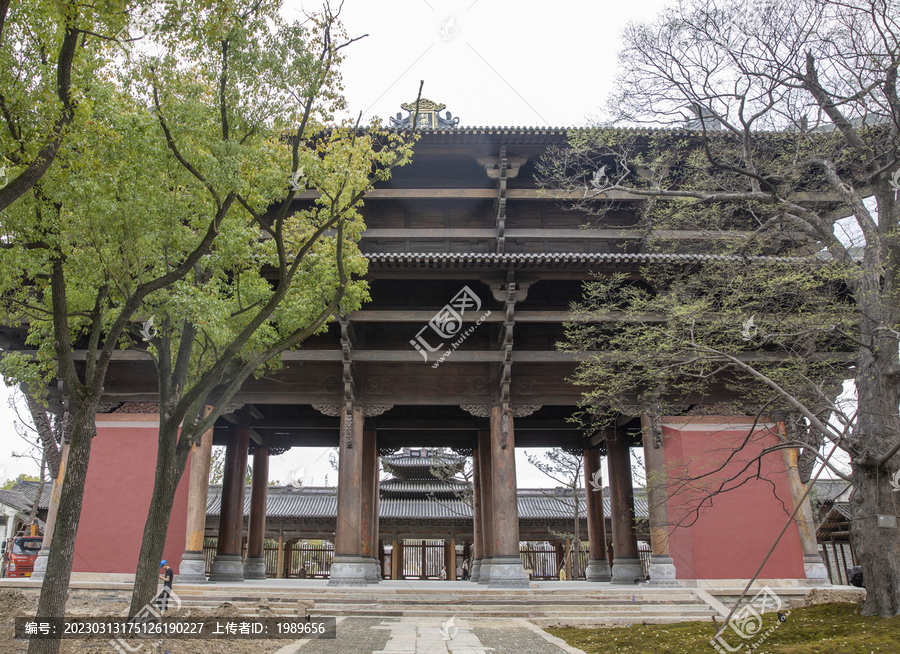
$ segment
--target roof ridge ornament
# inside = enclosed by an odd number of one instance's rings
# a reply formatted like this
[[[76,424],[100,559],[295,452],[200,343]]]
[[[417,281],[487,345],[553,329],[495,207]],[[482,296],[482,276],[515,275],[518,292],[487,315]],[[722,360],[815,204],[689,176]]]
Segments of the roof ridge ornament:
[[[402,112],[398,112],[395,117],[390,117],[390,127],[394,129],[412,129],[412,117],[416,112],[416,108],[418,104],[417,128],[422,129],[454,129],[458,127],[459,118],[454,116],[447,110],[445,118],[438,113],[446,108],[445,104],[435,102],[425,98],[420,98],[417,102],[407,103],[402,103],[400,107],[408,112],[407,116],[402,116]]]

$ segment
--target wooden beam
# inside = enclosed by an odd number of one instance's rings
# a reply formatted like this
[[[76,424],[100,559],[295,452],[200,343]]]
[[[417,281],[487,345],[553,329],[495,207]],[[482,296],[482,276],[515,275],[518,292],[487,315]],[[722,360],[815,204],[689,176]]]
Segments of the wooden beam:
[[[356,311],[350,314],[350,320],[354,322],[426,323],[433,318],[435,313],[434,309],[369,310],[365,309]],[[516,311],[516,323],[562,323],[572,321],[571,312],[564,310],[546,310],[526,311]],[[609,311],[590,315],[590,322],[665,322],[665,315],[658,313],[636,314],[630,314],[620,311]],[[501,311],[494,311],[481,322],[501,323],[506,319]]]
[[[398,188],[388,189],[380,188],[371,190],[365,195],[366,199],[477,199],[494,200],[498,194],[496,188]],[[507,200],[547,201],[570,200],[574,201],[588,199],[584,190],[560,191],[546,189],[512,188],[506,191]],[[800,192],[790,195],[789,199],[796,202],[837,202],[842,200],[836,193],[820,193]],[[611,191],[600,194],[595,194],[592,199],[599,201],[616,201],[620,200],[639,201],[648,200],[646,196],[624,191]],[[295,200],[313,200],[319,197],[318,191],[306,191],[295,195]]]
[[[556,363],[577,362],[598,356],[602,361],[616,361],[615,356],[592,353],[581,353],[550,351],[513,351],[512,356],[514,362],[525,363]],[[352,353],[352,361],[364,363],[406,363],[413,362],[425,364],[420,353],[411,348],[400,350],[357,350]],[[342,358],[341,350],[322,350],[309,349],[282,353],[282,359],[285,363],[304,362],[340,362]],[[475,350],[469,351],[455,350],[443,365],[458,363],[490,363],[502,361],[504,353],[497,351]],[[742,352],[735,355],[738,360],[748,362],[771,362],[788,361],[793,358],[790,354],[778,352]],[[839,363],[854,361],[858,353],[853,352],[832,352],[809,355],[807,358],[814,361]],[[112,359],[117,362],[136,361],[150,361],[149,355],[142,351],[132,350],[114,351]],[[86,357],[86,350],[76,350],[74,354],[75,361],[84,361]],[[25,355],[37,353],[33,351],[23,351]]]
[[[626,239],[638,241],[647,238],[658,240],[701,240],[705,241],[744,240],[750,236],[752,232],[730,231],[725,233],[702,230],[655,230],[648,232],[636,229],[632,226],[607,226],[597,229],[581,229],[578,222],[584,218],[573,214],[573,226],[569,228],[549,229],[505,229],[503,236],[507,239],[565,240],[619,240]],[[497,231],[492,229],[420,228],[406,229],[398,228],[369,228],[362,235],[362,239],[398,239],[403,240],[442,239],[496,239]]]

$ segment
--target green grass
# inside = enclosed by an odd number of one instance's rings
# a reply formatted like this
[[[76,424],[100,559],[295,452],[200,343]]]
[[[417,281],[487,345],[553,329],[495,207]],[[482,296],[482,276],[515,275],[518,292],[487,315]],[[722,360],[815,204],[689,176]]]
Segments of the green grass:
[[[722,635],[726,643],[741,653],[766,654],[900,654],[900,616],[885,618],[860,616],[858,605],[845,603],[819,605],[792,610],[784,623],[779,623],[775,614],[765,614],[763,625],[758,633],[762,634],[775,627],[762,643],[750,649],[760,636],[743,640],[730,628]],[[570,628],[548,629],[548,631],[588,654],[675,654],[716,653],[710,642],[716,628],[711,622],[686,622],[673,624],[591,629]]]

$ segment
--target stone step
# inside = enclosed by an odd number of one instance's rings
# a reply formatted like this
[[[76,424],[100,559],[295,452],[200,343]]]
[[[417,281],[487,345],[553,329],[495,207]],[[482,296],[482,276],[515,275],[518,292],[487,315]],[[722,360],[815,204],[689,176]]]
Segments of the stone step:
[[[531,618],[554,619],[570,618],[587,623],[602,623],[606,621],[619,619],[634,622],[646,618],[702,620],[716,614],[716,612],[703,609],[689,610],[683,607],[679,610],[669,611],[657,611],[642,609],[615,611],[599,611],[576,613],[547,610],[510,610],[466,611],[452,606],[440,610],[424,609],[416,611],[410,610],[401,611],[381,608],[342,610],[338,611],[314,609],[310,614],[316,617],[338,617],[342,616],[367,617],[445,618],[452,615],[461,618]]]
[[[177,593],[182,600],[190,599],[212,604],[217,602],[244,603],[258,603],[264,599],[271,605],[295,605],[298,600],[314,601],[318,605],[332,604],[353,605],[366,605],[375,603],[389,605],[408,606],[434,605],[487,606],[507,605],[516,606],[543,605],[574,606],[606,606],[626,604],[661,605],[677,605],[687,603],[699,603],[696,597],[656,599],[635,598],[611,599],[577,598],[564,599],[550,598],[532,598],[526,599],[492,598],[465,600],[454,600],[450,598],[412,598],[406,599],[318,597],[309,597],[287,598],[274,596],[245,597],[224,596],[200,596]]]

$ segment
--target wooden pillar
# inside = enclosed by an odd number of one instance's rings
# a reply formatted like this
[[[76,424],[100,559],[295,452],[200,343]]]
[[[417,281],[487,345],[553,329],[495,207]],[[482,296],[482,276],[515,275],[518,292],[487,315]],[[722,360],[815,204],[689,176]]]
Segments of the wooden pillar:
[[[376,556],[374,535],[375,529],[373,523],[375,519],[375,497],[374,490],[375,486],[374,477],[377,461],[377,451],[375,447],[375,432],[370,430],[364,430],[362,448],[362,471],[360,499],[361,503],[360,528],[360,534],[361,556],[372,559]]]
[[[512,412],[508,410],[503,412],[500,405],[493,405],[490,411],[490,444],[491,496],[493,500],[493,512],[491,563],[488,584],[497,587],[527,587],[529,580],[521,559],[519,540],[518,505],[514,448],[515,441]]]
[[[363,529],[363,494],[366,479],[371,480],[365,473],[364,464],[365,436],[363,428],[363,407],[354,405],[349,413],[346,407],[341,408],[337,511],[334,557],[329,578],[329,585],[359,586],[367,584],[367,573],[371,575],[371,561],[363,557],[363,542],[368,540],[369,531]]]
[[[394,533],[392,541],[391,575],[391,580],[396,580],[400,578],[400,574],[398,565],[400,558],[400,542],[396,533]]]
[[[625,433],[609,432],[607,439],[607,459],[609,471],[614,557],[612,569],[612,583],[633,583],[635,579],[644,580],[643,570],[639,557],[634,520],[633,492],[631,470],[630,446]]]
[[[832,574],[832,571],[827,551],[827,545],[823,543],[822,546],[822,557],[829,575],[829,579],[834,583],[834,578]]]
[[[283,525],[279,532],[278,542],[276,570],[277,570],[277,578],[284,578],[284,546]]]
[[[420,579],[427,579],[427,552],[426,541],[422,539],[421,544]]]
[[[242,548],[243,514],[244,495],[249,439],[249,428],[242,425],[233,425],[230,430],[226,450],[225,458],[217,552],[214,559],[210,576],[210,581],[243,581]]]
[[[45,578],[46,568],[55,527],[56,517],[59,505],[66,467],[69,449],[69,441],[63,441],[60,450],[60,462],[57,477],[53,480],[50,499],[44,533],[39,553],[34,565],[32,580],[41,580]],[[202,560],[202,541],[201,543],[201,562]],[[206,579],[204,574],[203,581]]]
[[[790,490],[794,507],[801,506],[796,515],[795,520],[800,537],[804,558],[804,569],[806,578],[817,582],[826,584],[830,583],[830,577],[819,553],[815,533],[815,523],[808,497],[803,498],[806,488],[799,477],[799,450],[794,448],[782,450],[783,459],[785,463]],[[786,434],[784,422],[778,421],[777,425],[780,434],[784,437]]]
[[[295,556],[294,547],[301,539],[293,538],[286,543],[286,555],[285,560],[286,568],[285,577],[289,577],[291,575],[293,568],[293,560]]]
[[[443,546],[443,567],[446,571],[446,580],[450,580],[450,551],[450,542],[449,538],[445,538]]]
[[[651,558],[649,564],[650,581],[655,585],[674,585],[676,581],[676,569],[669,551],[669,535],[667,479],[662,434],[657,432],[651,416],[641,415],[643,448],[646,472],[649,519],[649,528],[651,543]]]
[[[564,548],[565,554],[564,559],[566,579],[569,580],[573,580],[573,554],[572,543],[569,537],[566,537],[564,543]]]
[[[606,539],[605,520],[602,493],[602,480],[600,475],[601,465],[601,453],[599,449],[585,449],[583,454],[586,497],[586,508],[588,525],[589,555],[589,562],[585,572],[586,580],[592,582],[605,582],[611,579],[610,568],[606,558]]]
[[[451,533],[450,540],[450,553],[448,569],[448,579],[455,581],[457,576],[456,565],[456,540],[455,533]]]
[[[211,452],[214,428],[211,426],[192,447],[190,458],[190,464],[185,551],[179,569],[179,582],[206,582],[205,562],[203,550],[206,522],[206,511],[208,495]],[[213,407],[208,405],[204,409],[204,417],[208,416]]]
[[[362,557],[366,560],[369,583],[377,583],[382,579],[378,562],[378,543],[379,539],[378,524],[379,482],[378,476],[379,464],[375,430],[364,430],[362,447],[363,485],[361,496],[361,524],[360,529],[362,544]]]
[[[251,487],[251,497],[250,516],[248,528],[248,539],[247,554],[244,566],[244,578],[249,579],[266,579],[265,553],[264,549],[266,522],[266,505],[268,480],[269,452],[268,448],[262,447],[254,447]]]
[[[481,541],[481,564],[479,572],[479,583],[487,583],[490,575],[490,567],[493,555],[493,536],[494,522],[493,513],[494,503],[492,491],[493,482],[491,452],[491,434],[490,429],[480,429],[478,435],[478,447],[477,452],[479,459],[480,485]]]
[[[396,562],[397,568],[397,575],[396,579],[401,579],[401,580],[405,578],[404,571],[404,545],[402,537],[401,539],[398,539],[396,556],[397,560]],[[393,566],[393,560],[392,563]]]
[[[478,581],[480,577],[480,569],[482,564],[483,546],[482,515],[481,505],[482,495],[479,448],[476,448],[473,453],[473,541],[471,550],[470,567],[470,580],[474,582]]]

